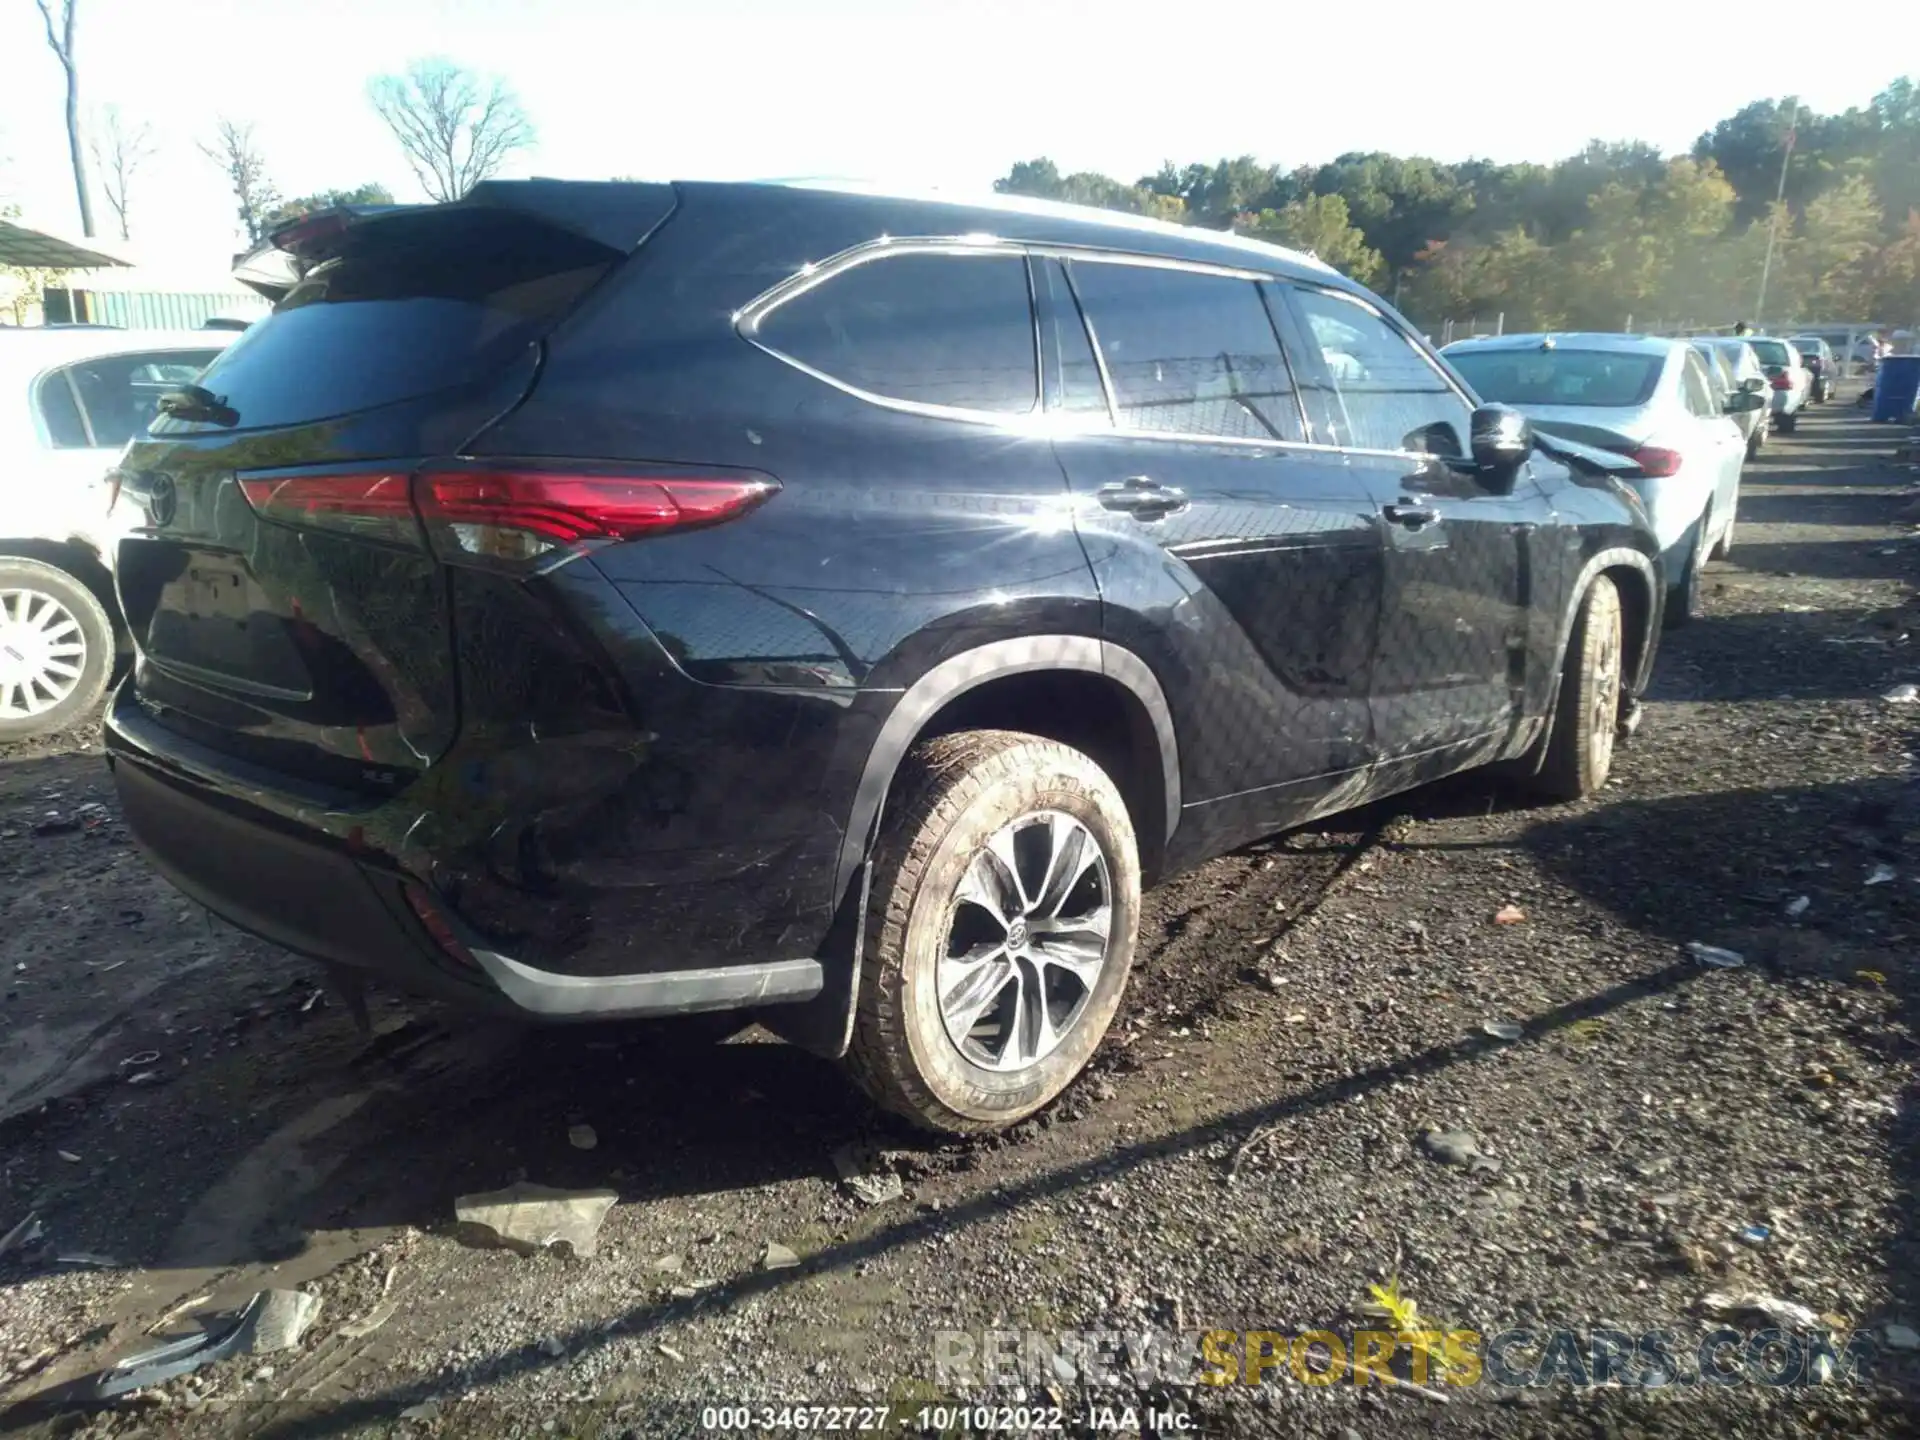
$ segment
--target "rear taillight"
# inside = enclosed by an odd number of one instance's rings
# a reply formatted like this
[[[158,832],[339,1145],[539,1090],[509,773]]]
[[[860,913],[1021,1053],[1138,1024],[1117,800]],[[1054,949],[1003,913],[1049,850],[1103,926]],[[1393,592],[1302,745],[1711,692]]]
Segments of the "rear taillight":
[[[251,507],[264,518],[305,528],[337,531],[392,543],[420,545],[419,524],[409,497],[409,475],[403,471],[364,473],[243,477],[237,483]]]
[[[408,903],[430,938],[450,958],[467,967],[478,968],[472,954],[458,936],[431,896],[420,886],[410,881],[403,883],[402,889]]]
[[[469,556],[511,561],[537,560],[551,552],[601,541],[633,540],[660,533],[713,525],[740,516],[766,499],[777,488],[766,476],[652,473],[621,476],[513,470],[452,470],[424,472],[416,482],[416,499],[436,551],[449,560]]]
[[[537,561],[594,545],[713,525],[746,513],[779,489],[772,478],[751,472],[722,472],[706,468],[653,466],[638,474],[586,474],[532,469],[429,468],[414,474],[398,471],[247,475],[238,480],[243,495],[261,518],[305,529],[336,532],[416,548],[428,543],[442,559],[505,562]]]
[[[1770,382],[1770,387],[1775,390],[1780,391],[1790,390],[1792,385],[1791,377],[1783,372],[1772,375]]]
[[[1664,477],[1676,474],[1681,468],[1683,457],[1680,452],[1668,448],[1653,446],[1642,446],[1629,453],[1648,477]]]

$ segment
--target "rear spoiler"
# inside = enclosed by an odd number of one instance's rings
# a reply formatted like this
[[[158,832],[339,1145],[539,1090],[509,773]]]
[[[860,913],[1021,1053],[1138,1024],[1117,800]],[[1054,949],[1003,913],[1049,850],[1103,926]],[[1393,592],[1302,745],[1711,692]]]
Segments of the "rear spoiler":
[[[449,204],[343,206],[304,215],[271,233],[260,245],[236,258],[232,272],[236,280],[277,304],[310,268],[342,252],[371,229],[405,221],[442,222],[454,213],[538,222],[622,256],[634,250],[674,211],[678,194],[670,184],[536,179],[480,182],[461,200]]]

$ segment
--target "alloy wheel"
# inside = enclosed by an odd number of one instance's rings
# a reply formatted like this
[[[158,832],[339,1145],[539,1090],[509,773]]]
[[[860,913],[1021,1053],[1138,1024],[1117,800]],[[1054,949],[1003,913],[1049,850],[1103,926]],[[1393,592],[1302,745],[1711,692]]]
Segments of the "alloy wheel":
[[[996,1071],[1018,1071],[1039,1063],[1063,1041],[1082,1016],[1110,955],[1113,902],[1110,867],[1098,841],[1083,822],[1060,811],[1045,811],[1022,816],[999,829],[973,858],[955,892],[946,944],[937,965],[936,992],[948,1038],[970,1063]]]
[[[79,620],[59,599],[40,590],[17,588],[0,591],[0,720],[20,720],[45,714],[70,696],[82,678],[86,657],[86,639]]]

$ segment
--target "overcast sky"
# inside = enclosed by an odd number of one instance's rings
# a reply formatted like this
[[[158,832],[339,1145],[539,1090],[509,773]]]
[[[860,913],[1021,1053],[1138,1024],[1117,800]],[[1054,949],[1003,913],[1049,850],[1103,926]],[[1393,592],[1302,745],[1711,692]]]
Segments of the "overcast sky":
[[[1862,104],[1919,55],[1920,13],[1911,0],[1853,0],[1810,22],[1804,5],[1780,10],[1712,0],[1621,0],[1585,5],[1518,0],[1339,7],[1239,0],[1192,4],[1051,0],[787,0],[80,0],[83,101],[151,123],[162,149],[135,181],[133,236],[149,253],[227,255],[235,243],[230,196],[195,145],[222,115],[250,122],[286,195],[380,181],[405,200],[420,192],[364,96],[368,78],[432,53],[511,79],[541,137],[510,174],[713,178],[836,175],[985,188],[1015,160],[1048,154],[1064,169],[1097,169],[1130,181],[1160,164],[1246,153],[1291,166],[1367,149],[1508,161],[1557,159],[1594,138],[1645,140],[1674,151],[1752,98],[1794,93],[1824,111]],[[0,147],[12,192],[31,220],[78,233],[62,120],[62,80],[32,0],[0,0]],[[112,221],[96,190],[96,219],[104,236]]]

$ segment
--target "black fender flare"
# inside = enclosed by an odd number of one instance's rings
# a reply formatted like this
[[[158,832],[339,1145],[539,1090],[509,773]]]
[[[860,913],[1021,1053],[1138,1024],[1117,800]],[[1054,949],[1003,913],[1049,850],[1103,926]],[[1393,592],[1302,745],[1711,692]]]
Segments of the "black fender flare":
[[[1083,635],[1044,634],[992,641],[940,661],[900,692],[870,747],[853,800],[835,873],[836,921],[820,954],[824,983],[819,995],[803,1003],[768,1007],[758,1018],[786,1039],[831,1059],[844,1055],[850,1043],[863,959],[868,868],[883,818],[883,803],[900,765],[931,718],[954,699],[983,684],[1012,675],[1052,671],[1072,671],[1103,676],[1124,686],[1140,702],[1157,738],[1165,800],[1165,838],[1170,839],[1179,821],[1182,797],[1177,736],[1165,693],[1153,671],[1136,653],[1107,641]]]
[[[984,683],[1020,673],[1072,671],[1102,675],[1121,684],[1140,702],[1154,729],[1161,758],[1167,839],[1172,835],[1180,813],[1181,789],[1177,738],[1165,694],[1152,670],[1133,652],[1110,642],[1086,636],[1062,634],[1010,638],[972,648],[935,665],[901,693],[875,738],[855,794],[836,869],[834,894],[842,894],[857,868],[866,861],[875,835],[881,804],[904,757],[930,718],[952,700]]]
[[[1658,644],[1665,598],[1664,589],[1656,562],[1643,551],[1623,545],[1602,549],[1585,560],[1568,592],[1570,598],[1558,620],[1552,655],[1553,665],[1545,709],[1527,747],[1511,762],[1517,775],[1536,774],[1543,763],[1552,733],[1572,628],[1595,578],[1605,571],[1626,568],[1644,577],[1649,597],[1644,633],[1637,644],[1635,672],[1626,687],[1627,697],[1636,699],[1645,690]]]
[[[1655,561],[1641,550],[1618,545],[1598,551],[1584,562],[1569,591],[1570,601],[1560,618],[1553,652],[1556,678],[1562,673],[1573,626],[1594,579],[1604,571],[1623,568],[1634,570],[1646,580],[1649,598],[1646,619],[1646,632],[1640,637],[1635,672],[1627,689],[1630,697],[1637,697],[1643,690],[1648,679],[1656,649],[1665,599],[1664,589]]]

